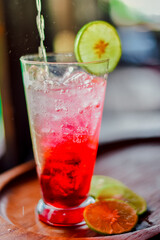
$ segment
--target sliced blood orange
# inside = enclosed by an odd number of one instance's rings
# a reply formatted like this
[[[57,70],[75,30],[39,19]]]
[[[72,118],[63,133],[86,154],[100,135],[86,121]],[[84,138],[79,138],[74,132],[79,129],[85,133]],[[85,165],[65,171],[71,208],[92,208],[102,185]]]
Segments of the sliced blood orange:
[[[138,218],[136,212],[131,206],[124,202],[113,199],[105,201],[98,201],[94,203],[87,206],[84,211],[84,218],[86,222],[89,227],[90,228],[95,231],[105,235],[110,234],[118,234],[130,231],[136,225]]]

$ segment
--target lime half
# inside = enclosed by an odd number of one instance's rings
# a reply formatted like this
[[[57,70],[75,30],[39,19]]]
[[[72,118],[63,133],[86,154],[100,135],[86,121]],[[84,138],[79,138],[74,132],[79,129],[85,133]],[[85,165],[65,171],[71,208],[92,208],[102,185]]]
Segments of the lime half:
[[[124,186],[124,184],[118,180],[108,176],[98,175],[93,175],[91,183],[90,191],[89,193],[92,197],[97,198],[98,195],[99,197],[99,194],[102,190],[107,188],[110,187],[115,188],[113,187],[118,185]]]
[[[138,195],[134,192],[125,186],[123,185],[117,185],[111,186],[111,185],[107,187],[106,187],[100,191],[99,192],[97,198],[99,200],[106,200],[111,198],[116,199],[118,199],[126,202],[132,206],[136,211],[138,215],[140,215],[144,213],[146,211],[147,207],[146,200],[145,202],[144,198]]]
[[[112,25],[104,21],[93,21],[83,26],[79,31],[76,37],[75,41],[74,50],[76,58],[78,62],[94,62],[101,61],[103,62],[99,65],[97,64],[89,65],[86,67],[88,71],[94,74],[99,75],[106,73],[107,71],[110,72],[114,70],[114,69],[117,65],[120,59],[121,55],[121,44],[120,39],[116,30]],[[106,66],[106,64],[105,60],[109,59],[109,66]],[[105,68],[108,67],[108,69]]]

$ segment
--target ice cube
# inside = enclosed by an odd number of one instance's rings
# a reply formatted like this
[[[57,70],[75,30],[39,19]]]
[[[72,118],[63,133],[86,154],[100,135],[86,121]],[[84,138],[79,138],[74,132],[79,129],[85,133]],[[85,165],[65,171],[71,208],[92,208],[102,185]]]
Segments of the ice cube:
[[[78,85],[87,84],[91,83],[92,79],[92,76],[91,76],[84,72],[78,71],[77,71],[73,73],[73,68],[71,67],[69,67],[63,76],[62,80],[60,81],[63,82],[64,85],[69,85],[73,83],[80,84]]]
[[[39,81],[40,81],[40,82],[45,80],[48,79],[49,75],[48,77],[48,72],[46,67],[44,65],[43,69],[42,67],[39,67],[32,65],[28,70],[29,76],[31,81],[32,80],[36,81],[34,80]]]

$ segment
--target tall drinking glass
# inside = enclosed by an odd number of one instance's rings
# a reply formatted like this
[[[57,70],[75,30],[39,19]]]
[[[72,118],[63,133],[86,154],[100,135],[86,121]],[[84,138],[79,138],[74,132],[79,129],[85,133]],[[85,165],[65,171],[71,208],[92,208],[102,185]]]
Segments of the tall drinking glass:
[[[28,112],[34,155],[42,193],[42,197],[37,206],[38,215],[40,220],[51,225],[68,226],[82,224],[83,220],[83,211],[86,206],[94,201],[88,194],[96,158],[101,120],[106,87],[108,60],[96,62],[84,63],[76,63],[72,54],[47,55],[47,62],[43,62],[37,55],[33,55],[25,56],[20,58]],[[95,75],[89,72],[101,70],[105,70],[101,76]]]

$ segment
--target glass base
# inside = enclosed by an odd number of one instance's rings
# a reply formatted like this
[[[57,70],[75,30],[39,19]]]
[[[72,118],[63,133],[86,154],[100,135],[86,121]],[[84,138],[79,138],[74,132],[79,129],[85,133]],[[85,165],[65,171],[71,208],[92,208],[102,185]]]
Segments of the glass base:
[[[57,208],[53,206],[46,204],[41,198],[37,206],[37,210],[39,219],[40,220],[50,225],[55,226],[77,226],[85,224],[83,216],[83,212],[85,207],[90,204],[95,202],[95,201],[92,197],[88,197],[82,204],[77,207],[65,209],[61,208]]]

